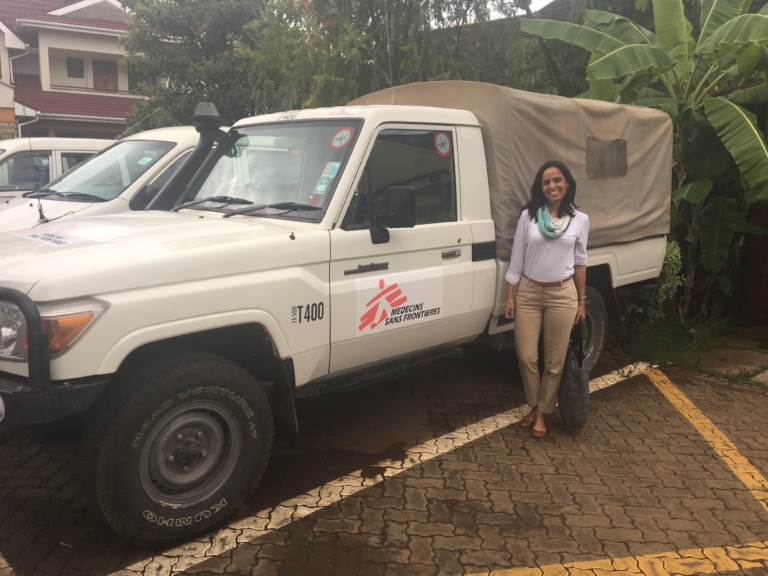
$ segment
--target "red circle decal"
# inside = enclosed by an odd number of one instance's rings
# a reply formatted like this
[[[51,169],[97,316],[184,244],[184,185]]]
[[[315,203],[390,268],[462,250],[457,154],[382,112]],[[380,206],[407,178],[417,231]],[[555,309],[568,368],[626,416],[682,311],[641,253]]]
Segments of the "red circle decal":
[[[435,133],[433,141],[435,150],[439,155],[443,157],[447,157],[451,155],[452,149],[452,145],[449,133],[441,132]]]
[[[352,139],[354,134],[354,127],[344,127],[339,130],[332,136],[330,140],[329,145],[332,150],[339,150],[347,146]]]

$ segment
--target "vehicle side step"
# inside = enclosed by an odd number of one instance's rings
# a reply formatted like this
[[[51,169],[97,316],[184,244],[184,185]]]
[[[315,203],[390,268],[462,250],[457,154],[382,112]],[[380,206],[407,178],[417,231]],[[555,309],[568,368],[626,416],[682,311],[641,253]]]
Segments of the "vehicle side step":
[[[307,398],[330,392],[349,391],[402,375],[409,370],[424,364],[456,358],[463,354],[463,349],[457,346],[435,350],[424,354],[403,359],[371,368],[358,373],[320,381],[312,383],[296,388],[294,392],[294,398]]]

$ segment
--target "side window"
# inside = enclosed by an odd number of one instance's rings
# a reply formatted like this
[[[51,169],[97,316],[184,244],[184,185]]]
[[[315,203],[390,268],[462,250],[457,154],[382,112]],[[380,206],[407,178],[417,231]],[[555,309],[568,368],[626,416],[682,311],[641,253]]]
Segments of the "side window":
[[[50,182],[50,151],[30,151],[16,153],[0,162],[0,190],[32,190],[38,187],[42,187]]]
[[[61,173],[63,174],[73,168],[77,165],[91,157],[94,154],[90,152],[61,152]]]
[[[452,132],[439,130],[410,130],[393,129],[381,131],[377,137],[342,225],[343,230],[369,229],[373,214],[385,199],[387,188],[394,186],[404,186],[413,187],[415,195],[415,219],[417,225],[453,221],[457,220],[453,138]]]

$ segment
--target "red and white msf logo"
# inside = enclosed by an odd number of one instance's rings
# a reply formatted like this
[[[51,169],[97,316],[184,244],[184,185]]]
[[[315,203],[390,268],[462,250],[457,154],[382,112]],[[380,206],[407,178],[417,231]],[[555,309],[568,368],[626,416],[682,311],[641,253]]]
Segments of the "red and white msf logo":
[[[387,287],[384,279],[380,279],[379,284],[380,292],[366,304],[366,311],[360,318],[360,323],[357,330],[362,331],[368,327],[372,330],[386,320],[388,316],[387,308],[392,309],[407,303],[407,297],[402,292],[397,283],[394,283]],[[383,299],[386,301],[388,306],[381,301]],[[381,310],[379,315],[380,306],[381,304]]]

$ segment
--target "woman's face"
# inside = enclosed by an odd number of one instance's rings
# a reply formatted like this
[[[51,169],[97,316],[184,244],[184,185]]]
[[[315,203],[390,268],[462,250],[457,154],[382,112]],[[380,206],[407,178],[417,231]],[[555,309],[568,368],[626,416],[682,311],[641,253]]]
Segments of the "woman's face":
[[[569,186],[567,181],[559,168],[555,167],[550,167],[545,170],[542,176],[542,191],[548,203],[552,205],[559,205],[564,197]]]

